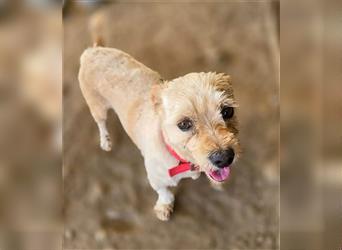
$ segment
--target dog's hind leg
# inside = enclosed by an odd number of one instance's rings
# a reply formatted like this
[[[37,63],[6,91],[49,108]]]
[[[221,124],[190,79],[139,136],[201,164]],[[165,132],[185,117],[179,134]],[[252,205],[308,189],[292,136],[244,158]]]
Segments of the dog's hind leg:
[[[102,149],[106,151],[110,151],[112,147],[112,143],[111,140],[106,124],[107,116],[107,112],[109,108],[109,106],[106,100],[100,95],[95,91],[91,91],[84,89],[82,89],[83,94],[89,107],[91,113],[94,119],[97,124],[99,130],[100,140],[100,145]]]
[[[106,151],[110,151],[112,147],[112,144],[111,139],[108,132],[106,125],[106,120],[101,120],[103,119],[96,121],[99,129],[100,139],[100,145],[102,149]]]

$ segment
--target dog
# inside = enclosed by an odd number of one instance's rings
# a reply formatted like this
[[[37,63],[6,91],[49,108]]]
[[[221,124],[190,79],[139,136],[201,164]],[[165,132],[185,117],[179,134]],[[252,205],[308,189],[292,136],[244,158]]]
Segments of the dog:
[[[169,188],[177,185],[181,179],[188,178],[197,179],[203,171],[214,185],[220,185],[226,181],[230,174],[231,168],[239,157],[241,152],[238,136],[238,120],[236,114],[237,103],[234,97],[231,79],[227,74],[210,72],[192,73],[169,81],[163,80],[159,74],[136,60],[126,53],[117,49],[104,47],[103,38],[97,37],[94,41],[94,46],[85,50],[80,59],[80,68],[78,77],[82,93],[99,130],[101,148],[106,151],[110,151],[112,146],[111,139],[106,126],[107,112],[110,108],[116,112],[125,131],[140,150],[143,156],[148,179],[151,186],[158,194],[158,198],[154,208],[157,218],[163,221],[169,220],[170,216],[173,211],[174,195]]]

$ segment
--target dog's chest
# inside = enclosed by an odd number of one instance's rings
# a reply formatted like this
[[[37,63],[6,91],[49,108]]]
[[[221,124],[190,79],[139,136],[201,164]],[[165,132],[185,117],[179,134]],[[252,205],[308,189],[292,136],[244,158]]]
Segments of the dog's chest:
[[[187,178],[191,178],[195,180],[195,179],[199,178],[199,177],[201,173],[197,171],[188,171],[181,173],[175,176],[171,177],[176,183],[176,186],[180,180],[183,179]]]
[[[168,158],[167,154],[163,161],[156,160],[152,161],[147,161],[146,160],[145,165],[150,183],[155,185],[156,186],[177,186],[180,180],[187,178],[197,179],[200,175],[200,172],[196,171],[187,171],[179,173],[171,177],[168,170],[178,164],[178,162],[173,158]]]

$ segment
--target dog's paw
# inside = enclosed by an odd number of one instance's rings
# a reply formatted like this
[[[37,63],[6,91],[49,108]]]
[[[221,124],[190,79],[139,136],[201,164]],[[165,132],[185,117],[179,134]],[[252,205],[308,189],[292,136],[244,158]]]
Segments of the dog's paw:
[[[101,138],[101,140],[100,144],[101,148],[105,151],[110,151],[112,148],[112,143],[110,138],[109,135],[107,135],[103,138]]]
[[[154,210],[157,217],[159,219],[163,221],[168,221],[170,218],[171,214],[173,211],[173,203],[169,204],[159,204],[155,205]]]

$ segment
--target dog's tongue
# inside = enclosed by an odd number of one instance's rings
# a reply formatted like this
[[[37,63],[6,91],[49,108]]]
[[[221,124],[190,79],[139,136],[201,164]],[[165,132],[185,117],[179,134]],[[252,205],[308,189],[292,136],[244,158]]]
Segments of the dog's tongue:
[[[230,168],[228,167],[223,167],[225,168],[221,168],[217,170],[211,170],[209,173],[210,176],[216,181],[221,182],[225,180],[229,177],[230,173]]]

